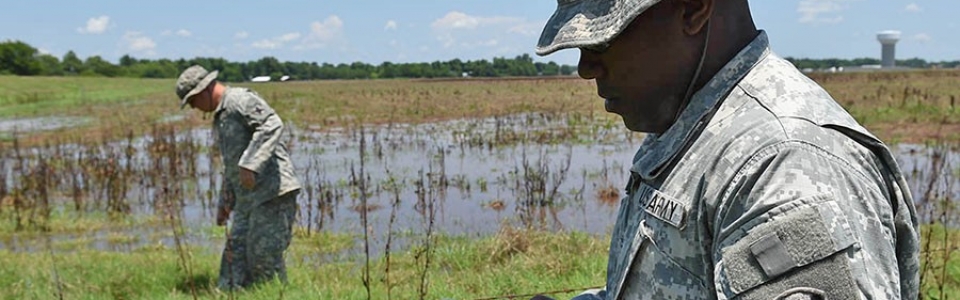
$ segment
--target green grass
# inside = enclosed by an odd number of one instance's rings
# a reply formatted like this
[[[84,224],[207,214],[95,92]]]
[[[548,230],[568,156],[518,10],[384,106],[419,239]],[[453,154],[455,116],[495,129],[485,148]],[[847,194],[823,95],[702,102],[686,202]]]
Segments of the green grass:
[[[85,77],[42,77],[0,76],[0,111],[0,117],[18,117],[41,116],[56,114],[71,114],[80,108],[86,106],[125,102],[133,104],[149,95],[168,91],[172,96],[173,84],[170,80],[154,79],[119,78]]]
[[[922,264],[922,277],[923,285],[921,289],[922,299],[960,299],[960,248],[960,231],[955,229],[945,230],[944,226],[938,225],[923,226],[921,232],[921,242],[924,246],[920,257]]]
[[[15,211],[9,207],[4,207],[0,212],[0,238],[14,234],[26,237],[44,233],[80,233],[104,230],[163,224],[164,220],[154,216],[110,215],[102,211],[93,211],[80,214],[73,210],[61,206],[52,211],[50,217],[44,220],[39,218],[33,218],[33,223],[24,216],[21,229],[17,230],[15,221]],[[28,214],[29,210],[23,213]]]
[[[187,255],[191,273],[180,268],[179,257],[175,250],[158,246],[148,246],[127,253],[81,249],[51,256],[48,252],[20,253],[0,249],[0,287],[0,299],[56,299],[61,292],[65,299],[193,299],[191,285],[201,299],[227,299],[234,295],[239,299],[365,299],[366,291],[362,282],[363,266],[362,256],[330,261],[317,260],[318,256],[338,253],[350,247],[353,237],[325,234],[308,237],[297,236],[287,256],[289,284],[269,283],[231,295],[215,290],[219,261],[218,251],[192,248]],[[533,293],[602,285],[606,261],[606,239],[578,233],[552,233],[504,230],[497,236],[481,239],[437,237],[427,275],[428,299],[470,299],[505,295]],[[418,260],[418,247],[391,255],[390,274],[384,272],[385,261],[383,257],[372,259],[370,268],[371,280],[370,291],[373,299],[386,299],[389,281],[390,296],[395,299],[412,299],[418,297],[422,260]],[[559,298],[569,298],[577,293],[556,294]]]
[[[228,83],[233,86],[252,88],[270,102],[284,120],[303,128],[321,129],[336,126],[352,126],[358,123],[417,123],[533,112],[592,115],[619,125],[619,117],[605,112],[592,81],[577,79],[540,79],[525,80],[474,80],[452,81],[408,80],[354,80],[253,83]],[[147,133],[153,125],[167,122],[171,116],[186,116],[172,123],[181,128],[209,126],[209,120],[204,120],[200,112],[188,109],[181,111],[174,93],[174,79],[101,78],[81,77],[30,77],[0,76],[0,118],[52,116],[57,117],[82,117],[91,122],[65,129],[25,134],[20,137],[22,145],[70,142],[63,139],[69,136],[86,136],[85,141],[121,138],[130,132],[136,135]],[[956,140],[960,137],[960,98],[960,72],[952,71],[812,74],[836,100],[866,127],[885,140],[916,142],[946,138]]]
[[[885,141],[896,141],[919,142],[934,140],[960,140],[960,96],[960,72],[950,70],[861,73],[811,74],[812,78],[819,83],[858,121]]]
[[[231,294],[215,290],[220,255],[218,248],[192,247],[186,255],[190,272],[180,267],[180,256],[176,250],[154,243],[126,252],[103,251],[84,248],[84,244],[68,241],[54,241],[55,255],[45,251],[23,253],[0,249],[0,287],[0,299],[52,299],[62,292],[65,299],[192,299],[194,290],[201,299],[365,299],[367,294],[363,282],[363,258],[357,252],[357,237],[340,234],[321,233],[308,236],[299,231],[286,257],[290,281],[287,286],[274,282]],[[507,229],[494,236],[483,238],[437,237],[427,275],[428,299],[466,299],[576,289],[602,285],[606,261],[607,237],[597,237],[579,233],[552,233]],[[921,255],[925,273],[921,299],[955,299],[960,296],[960,250],[945,254],[940,250],[960,244],[956,230],[946,231],[940,226],[925,226],[922,231],[924,239],[933,241]],[[423,261],[419,246],[391,254],[390,273],[384,271],[386,263],[382,255],[371,260],[371,298],[387,299],[388,285],[393,299],[417,299]],[[552,294],[559,299],[571,298],[576,292]],[[213,227],[212,232],[222,232],[222,227]],[[413,237],[418,245],[422,238]],[[217,244],[223,239],[213,238]]]

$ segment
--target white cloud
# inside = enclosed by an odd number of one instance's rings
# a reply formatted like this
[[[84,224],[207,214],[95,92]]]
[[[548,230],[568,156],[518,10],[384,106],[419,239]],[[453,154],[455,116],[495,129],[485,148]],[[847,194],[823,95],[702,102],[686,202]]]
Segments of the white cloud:
[[[388,20],[384,27],[384,30],[395,30],[397,27],[397,23],[393,20]]]
[[[920,12],[923,10],[920,6],[915,3],[909,3],[905,8],[906,11],[911,12]]]
[[[44,55],[51,55],[51,52],[48,50],[44,48],[41,47],[37,49],[38,53]]]
[[[504,34],[517,35],[527,38],[538,35],[544,22],[532,22],[523,18],[506,16],[475,16],[457,11],[451,11],[442,17],[433,21],[430,26],[434,30],[437,40],[445,49],[456,46],[468,48],[479,47],[494,47],[502,44],[498,38],[504,37]],[[470,40],[466,42],[459,42],[459,40]]]
[[[274,49],[281,48],[287,43],[295,41],[301,38],[301,34],[296,32],[287,33],[280,36],[269,39],[265,39],[258,41],[252,43],[251,46],[255,48],[262,49]]]
[[[149,55],[154,55],[155,53],[156,43],[150,38],[146,36],[139,32],[133,31],[129,31],[124,34],[122,39],[125,46],[128,51],[134,52],[138,52]]]
[[[341,19],[338,16],[334,15],[329,17],[322,22],[318,21],[311,23],[310,29],[311,29],[309,37],[314,39],[325,40],[329,40],[336,37],[342,33],[343,23]]]
[[[275,49],[280,47],[281,45],[280,43],[269,39],[265,39],[263,40],[257,41],[252,43],[251,46],[255,48],[262,49]]]
[[[110,24],[110,20],[109,16],[102,15],[102,16],[90,18],[87,22],[85,27],[76,28],[78,32],[84,34],[101,34],[106,31],[106,30]]]
[[[849,6],[845,3],[861,0],[801,0],[798,4],[797,11],[800,15],[799,22],[815,24],[819,23],[828,24],[833,24],[838,23],[844,20],[844,18],[840,13],[845,10]]]
[[[912,35],[912,39],[918,42],[923,43],[931,42],[933,40],[931,36],[928,34],[924,33],[920,33],[913,36]]]
[[[174,32],[170,30],[165,30],[161,32],[161,36],[167,36],[176,35],[182,37],[188,37],[193,36],[191,32],[185,29],[181,29],[175,32]]]
[[[300,33],[293,32],[295,33],[288,33],[283,35],[279,37],[279,40],[283,42],[288,42],[296,40],[300,38]]]
[[[298,50],[318,48],[322,48],[340,39],[342,35],[344,23],[337,15],[331,15],[323,21],[315,21],[310,24],[310,31],[308,35],[303,38],[301,45],[297,46],[293,49]]]
[[[464,42],[460,44],[463,47],[473,48],[476,47],[493,47],[498,45],[499,41],[495,39],[492,39],[484,41],[468,42]]]
[[[526,36],[535,36],[539,35],[541,31],[543,26],[542,24],[527,22],[528,23],[519,24],[512,27],[507,31],[510,33],[514,33]]]
[[[240,32],[236,32],[234,36],[237,39],[244,39],[248,37],[250,35],[245,31],[238,31]]]
[[[477,27],[480,22],[479,18],[467,15],[461,12],[456,11],[452,11],[443,17],[434,21],[430,26],[436,30],[440,30],[459,29],[463,28],[468,29],[473,29]]]
[[[451,11],[441,18],[434,21],[431,25],[432,28],[436,30],[472,29],[486,26],[508,24],[518,24],[524,22],[525,19],[513,17],[499,16],[487,17],[473,16],[457,11]]]

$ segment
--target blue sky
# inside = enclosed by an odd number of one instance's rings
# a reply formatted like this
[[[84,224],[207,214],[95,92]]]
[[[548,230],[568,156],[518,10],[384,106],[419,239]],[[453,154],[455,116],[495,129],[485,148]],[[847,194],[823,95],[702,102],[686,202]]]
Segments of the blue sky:
[[[0,40],[21,40],[59,58],[70,49],[82,58],[96,54],[115,63],[124,53],[139,58],[222,57],[232,61],[248,61],[271,55],[283,61],[308,61],[338,63],[359,61],[377,64],[384,61],[409,62],[461,59],[489,59],[495,56],[512,57],[527,52],[538,61],[554,61],[565,64],[576,64],[577,50],[565,50],[544,58],[533,56],[533,49],[542,27],[556,6],[556,0],[484,0],[480,1],[434,0],[369,0],[311,1],[277,0],[247,1],[191,0],[140,1],[72,0],[35,0],[31,1],[7,1],[0,12]],[[892,29],[903,32],[897,50],[898,58],[918,57],[935,61],[960,59],[960,19],[956,18],[960,3],[956,0],[750,0],[757,26],[768,31],[774,50],[783,56],[822,58],[879,57],[880,47],[874,35],[879,31]]]

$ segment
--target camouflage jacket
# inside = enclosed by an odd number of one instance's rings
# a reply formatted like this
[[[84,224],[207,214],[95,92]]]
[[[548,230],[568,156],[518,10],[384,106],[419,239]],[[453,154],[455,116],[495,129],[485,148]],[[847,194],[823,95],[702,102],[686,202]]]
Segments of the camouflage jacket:
[[[622,201],[611,239],[605,296],[611,299],[772,299],[797,292],[826,295],[830,299],[915,299],[918,295],[919,246],[916,215],[912,196],[888,147],[862,127],[819,86],[769,49],[766,34],[762,32],[695,94],[675,124],[661,135],[648,135],[634,159],[626,195]]]
[[[284,130],[283,122],[271,107],[255,92],[249,89],[228,87],[223,94],[218,107],[214,110],[213,128],[224,166],[222,194],[219,205],[228,207],[239,212],[247,212],[251,208],[301,187],[285,145],[280,140]],[[239,180],[239,167],[257,172],[255,187],[249,190],[242,187]]]

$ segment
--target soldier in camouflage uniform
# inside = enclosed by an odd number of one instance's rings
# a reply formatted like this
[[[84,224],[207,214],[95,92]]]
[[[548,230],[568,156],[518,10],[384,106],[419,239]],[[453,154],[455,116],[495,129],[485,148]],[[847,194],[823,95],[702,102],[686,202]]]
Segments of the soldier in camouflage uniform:
[[[756,30],[746,0],[559,0],[558,8],[544,28],[537,49],[540,56],[565,48],[580,48],[579,76],[594,80],[608,111],[621,115],[628,129],[648,133],[632,162],[631,174],[612,234],[605,289],[585,292],[574,299],[917,299],[919,286],[919,254],[918,225],[913,200],[899,167],[887,147],[849,115],[823,89],[770,49],[766,32]]]
[[[230,87],[216,81],[218,71],[209,72],[197,65],[188,68],[180,76],[177,82],[176,92],[181,101],[181,109],[187,104],[204,112],[213,112],[213,129],[224,167],[223,182],[217,212],[217,225],[223,225],[233,211],[234,218],[222,257],[218,287],[224,290],[246,287],[252,284],[277,278],[286,284],[286,272],[283,254],[290,244],[294,220],[297,208],[296,199],[301,187],[285,145],[280,140],[283,130],[283,122],[271,107],[254,91],[244,88]]]

